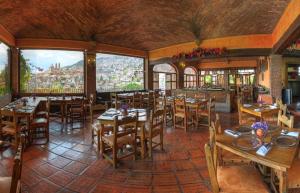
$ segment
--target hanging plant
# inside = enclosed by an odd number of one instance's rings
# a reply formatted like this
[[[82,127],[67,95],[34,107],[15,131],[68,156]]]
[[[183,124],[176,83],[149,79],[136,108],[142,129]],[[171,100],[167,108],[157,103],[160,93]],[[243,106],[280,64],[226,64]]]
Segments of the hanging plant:
[[[173,56],[172,59],[174,61],[182,61],[190,59],[200,58],[211,57],[219,57],[225,55],[227,52],[226,48],[201,48],[199,47],[192,50],[194,51],[191,52],[186,52],[188,53],[182,52]]]

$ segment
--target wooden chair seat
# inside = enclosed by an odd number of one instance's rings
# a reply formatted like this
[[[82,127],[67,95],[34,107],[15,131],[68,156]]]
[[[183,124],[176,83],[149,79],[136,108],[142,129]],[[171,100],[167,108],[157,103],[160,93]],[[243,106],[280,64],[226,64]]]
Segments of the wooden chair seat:
[[[49,121],[45,118],[36,118],[32,121],[31,125],[45,124],[49,123],[47,122]]]
[[[17,129],[12,126],[7,125],[3,127],[2,130],[3,134],[7,134],[12,135],[16,134],[17,131],[21,131],[25,130],[25,127],[23,126],[16,126],[18,127]]]
[[[256,168],[252,166],[220,166],[217,171],[218,181],[220,189],[220,192],[233,193],[269,193],[269,191],[267,187]]]
[[[133,144],[135,139],[135,137],[134,136],[126,135],[127,136],[123,136],[119,138],[117,138],[117,143],[118,147],[122,147],[124,145],[129,144]],[[103,136],[102,139],[104,142],[112,146],[113,146],[114,142],[113,139],[114,141],[114,135],[111,135],[107,136]]]
[[[300,188],[300,172],[299,174],[300,168],[300,161],[299,159],[295,159],[290,169],[288,170],[287,175],[287,184],[288,188]]]
[[[46,111],[40,111],[36,113],[36,116],[39,117],[43,117],[48,115],[48,112]]]
[[[82,107],[74,107],[70,109],[70,112],[75,113],[81,113],[82,111]]]
[[[224,150],[222,150],[221,153],[221,158],[223,165],[235,163],[234,164],[244,163],[247,164],[250,164],[251,160],[241,157],[228,151]]]
[[[10,193],[10,190],[12,179],[11,177],[0,177],[0,192],[3,193]]]

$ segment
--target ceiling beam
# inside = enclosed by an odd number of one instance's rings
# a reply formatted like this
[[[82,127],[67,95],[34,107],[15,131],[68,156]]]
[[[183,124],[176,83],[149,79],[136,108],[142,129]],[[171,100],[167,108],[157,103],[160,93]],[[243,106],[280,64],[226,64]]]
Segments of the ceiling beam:
[[[15,46],[15,39],[13,35],[9,32],[0,24],[0,40],[5,43],[9,45],[10,46]]]

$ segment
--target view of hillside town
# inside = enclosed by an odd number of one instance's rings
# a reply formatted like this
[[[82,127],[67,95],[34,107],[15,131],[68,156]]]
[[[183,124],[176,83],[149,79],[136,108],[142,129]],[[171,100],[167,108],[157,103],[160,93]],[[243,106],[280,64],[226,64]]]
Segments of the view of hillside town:
[[[7,94],[9,91],[10,93],[10,81],[9,83],[10,77],[10,72],[8,67],[9,53],[9,47],[4,44],[5,43],[0,42],[0,96]]]
[[[20,75],[21,91],[24,93],[84,93],[84,70],[83,53],[76,51],[43,50],[22,50],[20,60]]]
[[[127,90],[139,90],[144,88],[144,59],[142,58],[133,57],[116,55],[108,54],[96,54],[96,83],[98,92],[120,91]]]

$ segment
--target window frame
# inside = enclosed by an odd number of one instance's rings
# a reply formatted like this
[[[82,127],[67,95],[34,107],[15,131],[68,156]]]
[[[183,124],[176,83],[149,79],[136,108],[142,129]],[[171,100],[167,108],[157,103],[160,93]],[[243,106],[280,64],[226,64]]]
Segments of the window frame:
[[[70,96],[81,96],[85,95],[86,91],[86,58],[86,50],[82,50],[66,49],[48,48],[28,48],[24,47],[26,48],[18,48],[18,90],[20,95],[27,96],[33,95],[46,96],[50,94],[51,94],[59,96],[65,95]],[[83,81],[84,79],[83,86],[83,92],[81,93],[35,93],[21,92],[21,86],[20,82],[21,74],[21,66],[20,62],[21,52],[23,50],[44,50],[69,51],[75,51],[82,52],[83,56]]]
[[[12,93],[12,62],[11,64],[12,58],[12,47],[4,41],[0,40],[0,43],[2,43],[9,48],[9,51],[7,55],[8,57],[7,63],[8,67],[9,78],[8,82],[9,81],[8,87],[9,85],[9,89],[8,89],[9,91],[2,95],[0,95],[0,98],[10,94]]]
[[[170,84],[170,88],[166,88],[166,90],[172,90],[177,89],[178,85],[178,73],[176,67],[175,68],[172,64],[168,63],[160,63],[160,64],[156,64],[151,68],[153,68],[152,73],[153,73],[152,80],[152,85],[154,90],[159,89],[159,79],[157,80],[153,80],[155,79],[155,75],[156,73],[159,77],[159,73],[163,73],[167,76],[165,77],[169,76],[171,77],[169,81],[168,80],[166,77],[166,85],[169,84]],[[171,66],[175,71],[175,73],[165,72],[154,71],[154,67],[157,65],[162,65],[162,64],[166,64]],[[155,82],[158,86],[158,88],[155,87]],[[173,75],[175,75],[175,80],[173,80]],[[175,88],[173,88],[173,84],[175,83]]]
[[[197,70],[190,66],[189,66],[185,68],[184,71],[184,88],[196,88],[198,87],[198,83]],[[193,70],[195,74],[189,74],[185,73],[186,68],[187,69],[191,69]],[[186,86],[188,85],[192,85],[190,84],[194,85],[191,87]]]
[[[146,59],[145,57],[132,55],[119,53],[107,52],[95,52],[96,56],[95,56],[97,59],[97,54],[101,54],[114,55],[121,56],[132,57],[139,58],[143,59],[143,88],[139,90],[145,90],[146,86],[146,72],[147,74],[146,67]],[[95,77],[96,82],[95,87],[95,89],[97,93],[105,93],[118,92],[122,92],[125,90],[115,91],[105,91],[99,92],[97,89],[97,63],[95,63],[95,72],[96,70]],[[139,91],[137,90],[127,90],[128,92],[135,91]]]

